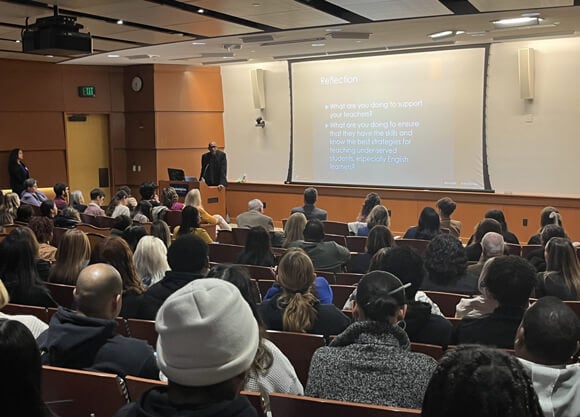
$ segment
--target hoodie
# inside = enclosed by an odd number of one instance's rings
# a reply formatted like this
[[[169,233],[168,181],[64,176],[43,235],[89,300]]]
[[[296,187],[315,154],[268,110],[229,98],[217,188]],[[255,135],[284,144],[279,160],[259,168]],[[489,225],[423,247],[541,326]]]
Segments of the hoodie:
[[[246,397],[240,396],[230,401],[225,401],[200,405],[176,405],[170,402],[167,392],[167,387],[157,387],[149,390],[143,394],[139,401],[127,405],[117,412],[115,417],[220,417],[256,417],[257,413]]]
[[[117,321],[88,317],[62,307],[52,316],[48,329],[39,336],[37,340],[42,353],[42,363],[46,365],[111,373],[121,376],[130,375],[152,379],[158,379],[159,374],[153,349],[145,341],[121,336],[116,334]]]

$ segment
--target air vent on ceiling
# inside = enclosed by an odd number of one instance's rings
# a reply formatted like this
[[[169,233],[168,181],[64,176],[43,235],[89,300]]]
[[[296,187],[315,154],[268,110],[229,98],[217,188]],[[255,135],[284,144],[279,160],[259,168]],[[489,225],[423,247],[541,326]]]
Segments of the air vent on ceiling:
[[[207,52],[209,53],[201,53],[200,56],[203,57],[234,57],[234,53],[230,52],[223,52],[213,53]]]
[[[126,56],[124,57],[130,60],[150,59],[160,58],[159,57],[159,55],[145,54],[140,54],[138,55],[132,55]]]
[[[370,33],[356,32],[344,32],[340,31],[342,32],[333,32],[329,33],[328,37],[335,39],[343,39],[362,40],[368,40],[371,34]]]
[[[273,36],[269,35],[255,35],[257,36],[252,36],[240,37],[243,43],[247,43],[266,42],[272,41],[274,40]]]
[[[446,41],[442,42],[420,43],[419,44],[397,45],[390,45],[386,48],[389,50],[398,49],[406,49],[425,48],[434,47],[445,46],[454,45],[456,41]]]
[[[249,60],[247,59],[237,59],[233,60],[227,60],[213,61],[203,62],[202,65],[219,65],[233,63],[246,62]]]
[[[305,43],[323,41],[327,39],[323,37],[317,37],[315,38],[296,39],[292,40],[285,40],[270,42],[263,43],[259,46],[269,46],[284,45],[288,44]]]

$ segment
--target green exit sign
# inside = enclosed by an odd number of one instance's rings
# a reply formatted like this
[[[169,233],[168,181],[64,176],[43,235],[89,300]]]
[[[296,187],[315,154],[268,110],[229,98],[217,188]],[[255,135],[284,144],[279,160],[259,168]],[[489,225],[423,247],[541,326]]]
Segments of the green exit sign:
[[[78,93],[79,97],[95,97],[96,95],[96,91],[95,86],[79,86],[78,89]]]

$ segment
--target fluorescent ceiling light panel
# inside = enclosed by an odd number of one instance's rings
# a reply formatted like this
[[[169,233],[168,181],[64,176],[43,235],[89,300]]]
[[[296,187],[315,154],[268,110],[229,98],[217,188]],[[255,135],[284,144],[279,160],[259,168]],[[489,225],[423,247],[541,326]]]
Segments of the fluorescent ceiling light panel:
[[[521,16],[521,17],[502,19],[491,22],[497,28],[504,28],[525,26],[538,25],[543,19],[537,16]]]

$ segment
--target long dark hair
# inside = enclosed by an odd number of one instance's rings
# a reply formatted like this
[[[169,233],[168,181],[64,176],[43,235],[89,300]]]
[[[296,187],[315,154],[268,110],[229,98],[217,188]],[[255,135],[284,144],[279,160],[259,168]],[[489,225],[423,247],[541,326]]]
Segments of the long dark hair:
[[[10,166],[18,164],[18,155],[21,150],[20,148],[15,148],[17,149],[12,149],[9,154],[8,163],[9,167]]]
[[[185,206],[182,212],[182,216],[181,223],[178,233],[178,235],[182,235],[191,233],[191,231],[200,227],[199,218],[199,212],[196,207],[190,206]]]
[[[42,370],[40,352],[33,335],[25,325],[17,321],[11,320],[0,320],[0,366],[3,376],[7,380],[0,392],[0,400],[3,408],[8,415],[18,415],[34,417],[46,417],[52,415],[42,400],[41,391],[41,374]],[[19,410],[13,414],[9,410]]]
[[[432,238],[440,233],[440,219],[438,214],[433,208],[429,207],[424,207],[420,214],[418,221],[418,227],[416,237],[418,239],[431,240]]]
[[[240,255],[237,263],[249,264],[250,265],[274,266],[274,255],[271,248],[270,236],[267,230],[261,226],[255,226],[250,229],[247,238],[244,250]]]

